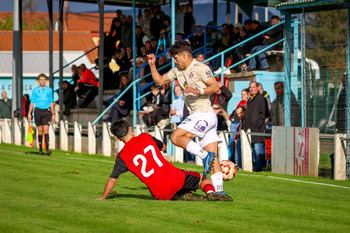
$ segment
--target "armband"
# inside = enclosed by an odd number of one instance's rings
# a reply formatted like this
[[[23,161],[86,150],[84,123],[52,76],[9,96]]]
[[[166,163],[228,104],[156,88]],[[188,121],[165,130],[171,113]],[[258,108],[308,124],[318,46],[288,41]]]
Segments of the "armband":
[[[204,94],[204,90],[205,89],[201,88],[199,90],[201,95],[202,94],[203,95]]]

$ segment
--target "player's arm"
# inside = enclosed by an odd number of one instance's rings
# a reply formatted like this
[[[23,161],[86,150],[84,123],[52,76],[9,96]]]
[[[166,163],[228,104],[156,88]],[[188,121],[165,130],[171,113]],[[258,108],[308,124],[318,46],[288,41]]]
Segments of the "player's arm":
[[[55,114],[54,103],[52,103],[54,102],[50,103],[50,108],[52,113],[52,117],[51,121],[54,122],[55,118]]]
[[[165,151],[166,147],[164,143],[156,138],[152,136],[152,139],[156,142],[157,146],[160,151]]]
[[[117,181],[117,179],[115,178],[110,177],[108,180],[104,189],[104,191],[101,197],[94,200],[103,200],[107,198],[107,197],[113,189]]]
[[[185,93],[192,93],[198,95],[202,94],[209,95],[216,93],[217,93],[220,88],[215,78],[213,77],[210,77],[206,83],[207,87],[202,89],[198,89],[190,87],[188,87],[185,89],[184,90]]]
[[[164,84],[170,82],[170,80],[167,74],[162,75],[161,76],[157,70],[156,63],[156,58],[154,54],[148,54],[147,56],[153,80],[154,80],[156,85],[159,86]]]

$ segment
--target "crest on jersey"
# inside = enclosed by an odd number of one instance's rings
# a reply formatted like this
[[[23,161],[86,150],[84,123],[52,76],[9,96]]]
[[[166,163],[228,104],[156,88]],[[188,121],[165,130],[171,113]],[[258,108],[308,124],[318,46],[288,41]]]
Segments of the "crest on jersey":
[[[193,78],[194,76],[195,75],[191,72],[189,75],[189,78]]]
[[[204,132],[208,126],[208,122],[204,120],[200,120],[195,124],[194,128],[198,129],[200,131]]]
[[[207,69],[209,70],[206,70],[206,75],[211,77],[212,76],[214,75],[212,74],[211,70]]]

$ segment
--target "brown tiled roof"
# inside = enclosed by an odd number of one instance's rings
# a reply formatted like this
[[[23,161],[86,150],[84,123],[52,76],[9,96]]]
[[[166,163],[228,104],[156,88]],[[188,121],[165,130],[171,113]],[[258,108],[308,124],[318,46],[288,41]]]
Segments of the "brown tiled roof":
[[[86,52],[96,46],[91,37],[91,32],[82,31],[78,32],[68,32],[63,33],[63,51],[82,51]],[[23,51],[49,51],[49,31],[23,31]],[[13,51],[13,42],[12,31],[0,31],[0,51]],[[53,36],[53,50],[58,52],[59,48],[59,33],[54,31]],[[98,49],[96,49],[87,55],[87,56],[91,63],[98,57]]]
[[[65,31],[82,31],[99,32],[99,13],[69,13],[66,15],[64,15],[64,26]],[[40,20],[44,20],[48,21],[49,19],[48,13],[36,13],[32,14],[27,12],[23,12],[22,17],[24,22],[29,26],[35,21]],[[115,17],[115,13],[104,13],[104,32],[109,32],[111,23],[113,18]],[[0,12],[0,20],[5,19],[7,15],[12,18],[13,16],[13,12]],[[53,24],[59,20],[59,13],[53,13]]]

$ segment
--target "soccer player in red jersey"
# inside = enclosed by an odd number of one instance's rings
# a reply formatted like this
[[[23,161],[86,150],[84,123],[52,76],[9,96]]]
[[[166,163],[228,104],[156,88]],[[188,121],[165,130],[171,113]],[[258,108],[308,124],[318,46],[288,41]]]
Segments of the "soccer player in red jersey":
[[[174,166],[164,158],[160,151],[165,151],[165,145],[160,141],[146,133],[141,134],[136,137],[128,123],[124,120],[118,120],[112,124],[111,131],[116,137],[125,143],[124,147],[117,156],[113,171],[106,185],[102,196],[96,200],[105,200],[114,187],[119,176],[123,173],[130,171],[136,175],[143,183],[145,183],[154,197],[159,200],[190,200],[188,193],[200,189],[207,194],[207,199],[211,201],[221,200],[226,201],[232,201],[232,197],[217,195],[210,179],[203,177],[200,173],[187,171],[182,170]]]

